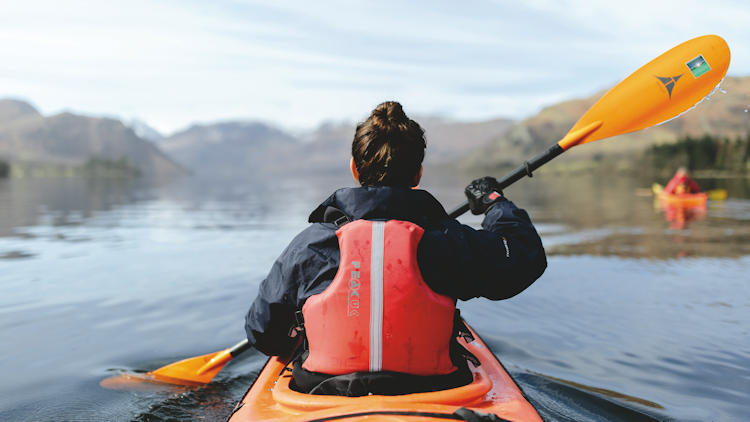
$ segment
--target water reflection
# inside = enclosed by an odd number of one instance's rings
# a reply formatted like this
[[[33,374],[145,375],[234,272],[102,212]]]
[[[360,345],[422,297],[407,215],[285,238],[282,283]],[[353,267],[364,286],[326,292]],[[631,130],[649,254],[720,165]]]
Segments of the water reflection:
[[[111,209],[118,206],[134,202],[143,191],[138,189],[138,185],[134,182],[126,180],[110,179],[101,180],[87,179],[0,179],[0,236],[16,235],[18,228],[36,224],[41,216],[45,216],[49,219],[45,223],[52,225],[79,224],[91,216],[93,212]]]
[[[670,223],[670,229],[681,230],[687,228],[690,222],[704,219],[706,215],[706,206],[705,204],[697,206],[685,206],[677,204],[672,204],[659,200],[657,207],[663,211],[666,221]]]

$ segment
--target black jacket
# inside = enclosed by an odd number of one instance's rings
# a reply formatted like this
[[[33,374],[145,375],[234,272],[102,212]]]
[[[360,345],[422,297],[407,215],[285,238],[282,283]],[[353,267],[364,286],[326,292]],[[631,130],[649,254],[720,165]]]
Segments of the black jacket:
[[[409,221],[422,227],[425,231],[418,247],[417,260],[424,280],[434,291],[457,299],[466,300],[476,297],[484,297],[494,300],[510,298],[524,290],[542,275],[546,267],[546,256],[540,239],[526,212],[507,200],[501,201],[489,210],[482,224],[483,230],[476,230],[450,218],[437,200],[426,191],[392,187],[361,187],[339,189],[312,212],[309,218],[310,226],[297,235],[273,265],[268,276],[262,283],[257,297],[247,313],[245,328],[250,343],[263,353],[270,355],[286,354],[293,345],[288,335],[291,327],[295,325],[295,312],[300,309],[308,297],[322,292],[332,281],[337,271],[340,258],[335,223],[324,221],[327,209],[335,208],[343,212],[350,220],[363,219],[392,219]]]

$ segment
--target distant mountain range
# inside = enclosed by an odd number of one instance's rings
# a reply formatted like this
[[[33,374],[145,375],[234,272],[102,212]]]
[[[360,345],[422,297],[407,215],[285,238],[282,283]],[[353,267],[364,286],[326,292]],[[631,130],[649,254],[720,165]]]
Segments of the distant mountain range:
[[[294,135],[265,123],[249,121],[232,121],[195,125],[166,137],[141,120],[132,120],[125,124],[117,119],[82,116],[66,112],[51,116],[43,116],[31,105],[23,101],[8,99],[0,101],[0,159],[17,165],[56,166],[83,166],[90,160],[126,160],[149,179],[165,179],[189,173],[200,178],[222,179],[273,176],[293,171],[299,173],[346,173],[355,123],[325,123],[310,132]],[[437,117],[419,117],[418,120],[426,131],[428,148],[426,158],[426,164],[451,162],[464,157],[512,126],[512,120],[502,118],[479,122],[457,122]]]
[[[168,154],[199,177],[224,178],[282,174],[292,171],[299,173],[339,173],[347,171],[355,123],[325,123],[308,133],[295,136],[261,122],[225,122],[207,125],[196,125],[159,141],[158,145]],[[475,123],[457,122],[435,117],[416,118],[425,130],[427,141],[426,165],[455,161],[466,156],[480,146],[507,130],[514,121],[507,119],[497,119]]]
[[[718,90],[694,108],[673,120],[638,132],[618,136],[610,140],[592,143],[580,148],[576,148],[567,153],[565,160],[589,160],[593,158],[605,156],[634,156],[654,144],[672,143],[682,136],[700,136],[705,134],[733,138],[750,134],[750,77],[727,77],[721,85],[723,91]],[[562,138],[587,109],[604,94],[604,91],[590,97],[567,101],[547,107],[536,115],[517,123],[509,130],[478,149],[471,155],[462,161],[463,166],[489,168],[520,164],[523,160],[539,153]]]
[[[15,100],[0,100],[0,159],[21,165],[36,166],[81,167],[91,160],[125,160],[137,168],[140,174],[149,179],[168,179],[186,174],[185,170],[167,156],[152,143],[137,136],[132,130],[116,119],[87,117],[66,112],[50,116],[43,116],[32,106],[26,102]]]
[[[80,166],[93,159],[126,160],[147,178],[162,179],[191,174],[197,177],[226,179],[271,176],[292,172],[299,174],[346,173],[355,123],[326,123],[307,133],[291,133],[268,124],[254,121],[232,121],[195,125],[166,137],[140,120],[131,120],[127,125],[116,119],[83,116],[65,112],[51,116],[42,116],[31,104],[16,100],[0,100],[0,161],[67,166]],[[582,114],[601,96],[602,92],[591,97],[567,101],[547,107],[536,115],[519,122],[501,118],[476,122],[460,122],[433,116],[414,116],[425,130],[427,145],[425,165],[459,163],[465,167],[497,168],[516,164],[542,151],[562,137]],[[635,133],[577,148],[566,154],[569,160],[588,160],[602,156],[634,157],[650,145],[671,142],[684,135],[700,136],[706,133],[721,136],[734,137],[750,133],[750,77],[728,77],[722,85],[725,92],[717,92],[690,111],[672,121]]]

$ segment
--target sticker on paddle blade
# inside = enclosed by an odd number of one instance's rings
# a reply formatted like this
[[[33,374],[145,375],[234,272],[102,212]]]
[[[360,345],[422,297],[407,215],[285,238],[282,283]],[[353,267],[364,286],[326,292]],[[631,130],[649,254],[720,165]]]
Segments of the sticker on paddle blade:
[[[695,78],[697,78],[711,70],[711,68],[706,61],[702,55],[700,55],[685,63]]]

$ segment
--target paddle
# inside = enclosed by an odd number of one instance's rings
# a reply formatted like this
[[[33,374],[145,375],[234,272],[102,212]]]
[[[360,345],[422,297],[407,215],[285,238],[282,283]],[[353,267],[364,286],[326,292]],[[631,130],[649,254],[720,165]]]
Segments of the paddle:
[[[102,387],[113,389],[133,389],[139,383],[144,381],[183,385],[200,385],[209,383],[224,366],[233,358],[250,348],[249,341],[245,339],[228,349],[175,362],[144,374],[133,373],[129,374],[121,374],[104,379],[99,383]]]
[[[673,118],[690,108],[711,92],[724,76],[729,64],[729,49],[723,39],[713,34],[692,39],[675,47],[643,66],[609,91],[583,115],[563,139],[541,154],[524,163],[499,181],[501,189],[510,185],[574,146],[642,129]],[[210,382],[229,360],[250,347],[245,340],[229,349],[176,362],[143,375],[124,375],[103,380],[100,385],[110,388],[121,388],[122,384],[117,382],[125,379],[159,381],[177,384],[198,385]],[[452,218],[458,217],[469,209],[467,201],[449,214]]]
[[[650,127],[676,117],[689,109],[709,94],[723,78],[727,71],[730,59],[729,48],[723,39],[715,35],[706,35],[685,42],[669,50],[637,70],[610,90],[587,111],[561,140],[542,153],[525,162],[498,181],[502,190],[525,176],[531,176],[533,171],[574,146]],[[456,218],[470,209],[467,201],[449,212],[450,217]]]
[[[722,201],[727,199],[728,195],[728,193],[726,189],[715,189],[706,191],[709,200],[716,201]]]

